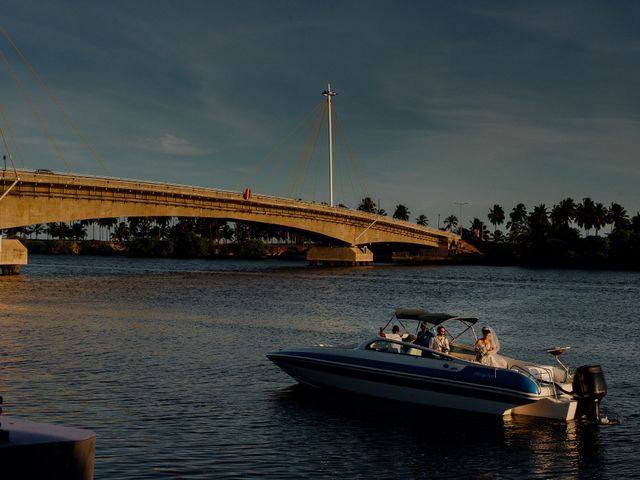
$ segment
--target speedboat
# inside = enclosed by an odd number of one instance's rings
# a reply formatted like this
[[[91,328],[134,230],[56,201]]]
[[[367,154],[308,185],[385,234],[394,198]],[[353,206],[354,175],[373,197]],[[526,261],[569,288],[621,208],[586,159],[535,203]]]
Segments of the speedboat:
[[[475,347],[478,337],[474,328],[478,321],[477,317],[458,316],[415,309],[398,309],[384,327],[380,328],[380,333],[355,347],[320,346],[283,349],[269,353],[267,357],[299,383],[314,387],[352,393],[413,404],[497,415],[524,415],[565,420],[583,417],[599,421],[599,403],[606,394],[606,386],[602,369],[599,365],[582,366],[571,372],[560,360],[560,355],[570,347],[554,347],[547,350],[556,360],[554,365],[544,365],[500,355],[501,367],[480,363]],[[410,321],[417,321],[416,334],[423,323],[431,330],[444,326],[450,349],[445,352],[414,343],[416,337],[407,326]],[[385,335],[384,331],[392,322],[401,324],[405,331],[402,335]]]

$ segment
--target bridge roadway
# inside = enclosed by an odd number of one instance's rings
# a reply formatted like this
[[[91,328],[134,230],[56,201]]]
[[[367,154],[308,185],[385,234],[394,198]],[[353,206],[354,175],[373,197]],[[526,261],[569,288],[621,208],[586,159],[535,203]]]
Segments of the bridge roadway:
[[[0,229],[55,222],[89,219],[144,216],[158,217],[162,216],[203,217],[256,222],[291,228],[319,235],[334,243],[353,246],[381,243],[395,243],[419,245],[438,249],[442,253],[456,247],[460,239],[458,235],[383,216],[320,204],[255,194],[245,200],[242,193],[190,186],[143,181],[70,174],[17,170],[19,181],[0,202]],[[16,179],[14,171],[5,170],[0,177],[0,196],[6,193]]]

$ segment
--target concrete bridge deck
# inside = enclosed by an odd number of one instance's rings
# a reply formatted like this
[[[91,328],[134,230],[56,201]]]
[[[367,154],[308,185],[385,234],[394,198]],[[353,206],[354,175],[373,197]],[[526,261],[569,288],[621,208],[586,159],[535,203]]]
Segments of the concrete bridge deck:
[[[387,217],[339,207],[263,195],[254,195],[246,200],[241,193],[215,189],[155,182],[37,171],[18,170],[17,174],[20,180],[0,202],[0,229],[55,222],[89,219],[143,216],[159,217],[163,216],[204,217],[265,223],[294,229],[319,235],[336,244],[351,246],[381,243],[394,243],[420,245],[447,252],[461,243],[458,235]],[[0,197],[9,189],[16,179],[16,172],[7,170],[0,175]]]

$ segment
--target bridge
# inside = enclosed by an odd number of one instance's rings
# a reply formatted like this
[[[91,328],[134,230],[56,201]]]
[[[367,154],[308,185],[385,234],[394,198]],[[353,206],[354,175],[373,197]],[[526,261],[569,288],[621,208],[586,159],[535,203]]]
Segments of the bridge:
[[[445,256],[462,245],[459,235],[375,214],[321,204],[262,195],[252,195],[247,199],[243,193],[207,188],[155,182],[27,170],[4,170],[0,177],[0,229],[55,222],[105,218],[134,217],[159,217],[168,216],[213,218],[263,223],[310,233],[326,241],[333,250],[319,249],[309,252],[308,259],[313,262],[331,261],[332,256],[339,260],[356,263],[372,261],[372,256],[366,245],[385,243],[407,244],[431,248]]]

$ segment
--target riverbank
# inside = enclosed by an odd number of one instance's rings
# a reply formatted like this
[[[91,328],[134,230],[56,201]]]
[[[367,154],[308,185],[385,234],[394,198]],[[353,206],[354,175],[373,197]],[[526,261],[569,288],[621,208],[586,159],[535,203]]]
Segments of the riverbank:
[[[585,238],[577,238],[567,241],[551,238],[535,242],[525,242],[519,245],[507,243],[474,240],[470,241],[483,253],[482,257],[474,260],[479,264],[490,266],[518,266],[546,268],[611,270],[620,271],[640,271],[640,246],[631,242],[623,242],[614,236],[603,237],[589,236]]]
[[[290,245],[276,244],[270,245],[254,239],[239,243],[217,244],[209,244],[205,242],[192,245],[168,241],[161,241],[145,239],[140,239],[130,242],[122,242],[91,240],[45,240],[19,239],[27,247],[29,254],[114,256],[121,255],[137,257],[162,258],[166,257],[181,258],[238,258],[247,259],[278,258],[290,260],[304,260],[308,245]]]

